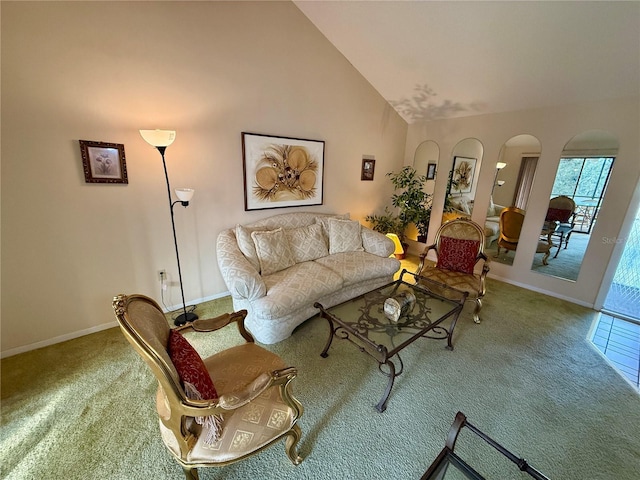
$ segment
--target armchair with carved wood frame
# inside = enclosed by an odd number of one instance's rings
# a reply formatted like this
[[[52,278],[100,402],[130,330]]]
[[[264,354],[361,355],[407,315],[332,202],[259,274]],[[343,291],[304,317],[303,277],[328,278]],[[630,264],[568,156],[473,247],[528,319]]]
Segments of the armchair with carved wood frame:
[[[297,423],[304,409],[291,392],[291,384],[297,374],[296,368],[287,366],[279,356],[255,344],[252,336],[244,327],[245,310],[223,315],[213,319],[197,320],[171,332],[168,321],[157,303],[151,298],[141,295],[121,295],[114,297],[113,306],[122,333],[150,368],[159,384],[156,397],[156,403],[162,440],[170,452],[182,467],[187,480],[198,480],[198,467],[223,466],[246,458],[270,446],[281,439],[286,438],[285,448],[287,456],[295,466],[302,461],[296,450],[302,433]],[[189,395],[191,384],[182,381],[169,351],[176,331],[185,332],[211,332],[235,324],[245,342],[214,354],[200,361],[213,382],[217,398],[203,399]],[[201,420],[213,418],[222,421],[216,425]]]
[[[570,237],[574,230],[575,222],[576,202],[571,198],[565,195],[561,195],[550,199],[549,206],[545,218],[545,222],[543,230],[551,231],[551,237],[559,237],[556,253],[553,258],[557,257],[564,241],[564,249],[567,248]]]
[[[426,247],[424,251],[420,256],[420,263],[416,273],[421,276],[426,277],[449,286],[469,293],[469,299],[475,299],[473,318],[475,323],[480,323],[479,313],[482,307],[482,300],[486,292],[486,277],[490,269],[490,261],[484,253],[485,237],[484,230],[481,226],[469,219],[458,218],[442,224],[436,234],[435,243]],[[437,261],[435,265],[427,264],[427,256],[432,249],[436,252]],[[482,261],[482,269],[480,273],[475,273],[474,269],[479,261]]]
[[[497,253],[496,257],[500,255],[500,248],[503,248],[507,251],[516,251],[518,245],[525,216],[525,211],[516,207],[507,207],[502,210],[500,214],[499,225],[499,237],[497,243]]]

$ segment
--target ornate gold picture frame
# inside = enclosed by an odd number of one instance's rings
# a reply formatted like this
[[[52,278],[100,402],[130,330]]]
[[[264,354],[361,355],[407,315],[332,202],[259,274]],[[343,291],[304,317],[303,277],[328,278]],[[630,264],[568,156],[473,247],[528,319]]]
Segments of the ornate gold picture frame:
[[[128,184],[124,145],[114,143],[79,140],[85,178],[86,183],[99,183]]]

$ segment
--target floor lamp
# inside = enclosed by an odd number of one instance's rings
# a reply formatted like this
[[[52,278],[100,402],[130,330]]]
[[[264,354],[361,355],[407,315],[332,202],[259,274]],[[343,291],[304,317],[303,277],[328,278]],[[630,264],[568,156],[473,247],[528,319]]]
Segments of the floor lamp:
[[[195,313],[187,311],[184,295],[178,246],[174,218],[174,207],[178,202],[184,207],[188,207],[190,199],[193,197],[194,190],[189,188],[176,189],[175,192],[179,200],[173,201],[171,191],[164,154],[167,146],[171,145],[175,141],[176,132],[171,130],[140,130],[140,134],[145,141],[156,148],[161,154],[167,188],[174,242],[183,307],[183,313],[178,316],[174,321],[175,325],[182,325],[195,320],[199,317]]]
[[[492,196],[496,185],[501,186],[506,182],[502,181],[498,181],[497,178],[499,174],[500,170],[501,170],[508,165],[507,164],[503,162],[498,162],[496,166],[496,171],[492,188],[491,194]]]

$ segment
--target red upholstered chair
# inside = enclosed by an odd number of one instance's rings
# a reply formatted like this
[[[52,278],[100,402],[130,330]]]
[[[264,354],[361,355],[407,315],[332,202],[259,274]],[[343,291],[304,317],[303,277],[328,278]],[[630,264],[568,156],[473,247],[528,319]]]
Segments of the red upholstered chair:
[[[564,241],[564,248],[566,249],[575,225],[575,216],[576,204],[573,199],[564,195],[551,198],[545,219],[545,226],[543,230],[552,231],[551,237],[560,237],[554,257],[556,259]],[[555,224],[555,228],[550,228],[551,224]]]
[[[483,227],[468,219],[456,219],[442,224],[437,233],[434,244],[426,247],[424,251],[420,256],[420,263],[417,271],[418,275],[429,278],[452,287],[469,293],[469,299],[475,299],[475,308],[473,314],[474,322],[480,323],[479,313],[482,307],[482,299],[486,292],[485,280],[489,270],[489,260],[484,253],[485,236]],[[435,250],[437,258],[436,265],[431,265],[427,260],[427,256],[430,250]],[[480,274],[474,271],[479,261],[482,267]]]
[[[142,295],[119,295],[113,299],[113,307],[123,334],[150,368],[159,384],[156,397],[156,403],[161,437],[166,447],[183,469],[187,480],[199,479],[197,467],[222,466],[244,459],[284,439],[286,452],[292,463],[299,464],[302,460],[297,451],[297,444],[302,434],[296,420],[303,414],[303,407],[291,394],[291,384],[297,373],[295,368],[287,366],[279,356],[255,344],[252,337],[244,328],[245,310],[206,320],[197,320],[181,328],[172,330],[160,307],[154,300]],[[234,324],[245,341],[203,359],[180,332],[211,332]]]

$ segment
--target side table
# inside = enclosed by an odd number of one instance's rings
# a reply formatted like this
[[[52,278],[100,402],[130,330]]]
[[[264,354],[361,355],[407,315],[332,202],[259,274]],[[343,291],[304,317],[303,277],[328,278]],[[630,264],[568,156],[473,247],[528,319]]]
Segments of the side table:
[[[479,473],[454,452],[455,444],[458,436],[463,427],[466,427],[518,466],[519,470],[528,474],[532,477],[538,480],[550,480],[549,478],[534,468],[524,459],[516,456],[494,440],[467,421],[466,417],[462,412],[458,412],[447,436],[446,445],[422,477],[421,480],[455,480],[462,479],[487,480]]]

